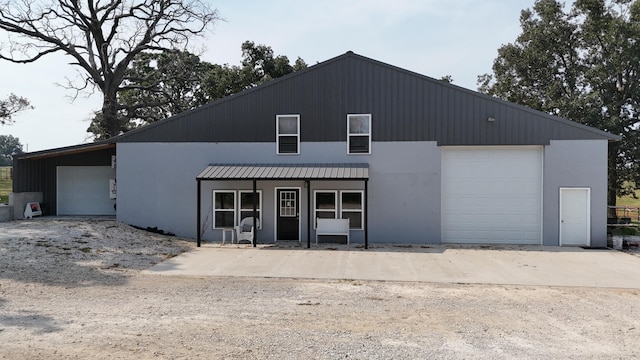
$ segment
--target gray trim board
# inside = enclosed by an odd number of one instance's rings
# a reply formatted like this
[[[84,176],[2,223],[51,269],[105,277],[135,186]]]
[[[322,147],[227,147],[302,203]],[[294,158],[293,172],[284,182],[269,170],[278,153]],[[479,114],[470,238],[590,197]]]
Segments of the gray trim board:
[[[115,148],[116,145],[114,141],[106,140],[108,141],[103,141],[86,144],[57,148],[34,152],[19,154],[14,157],[19,160],[25,159],[42,159],[52,157],[65,156],[83,153],[99,151],[110,148]]]

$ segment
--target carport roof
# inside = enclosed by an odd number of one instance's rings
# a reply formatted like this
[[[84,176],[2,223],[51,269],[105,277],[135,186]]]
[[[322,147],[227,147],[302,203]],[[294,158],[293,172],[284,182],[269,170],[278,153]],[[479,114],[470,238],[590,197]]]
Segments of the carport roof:
[[[368,164],[362,163],[338,164],[333,164],[212,164],[208,166],[197,176],[196,180],[308,180],[367,180],[369,177]]]

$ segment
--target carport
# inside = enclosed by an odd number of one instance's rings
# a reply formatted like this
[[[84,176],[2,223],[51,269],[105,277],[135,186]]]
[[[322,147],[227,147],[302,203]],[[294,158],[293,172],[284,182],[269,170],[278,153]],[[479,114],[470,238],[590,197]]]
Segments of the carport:
[[[13,176],[13,191],[15,198],[23,199],[27,202],[34,201],[41,202],[46,215],[63,215],[82,216],[91,215],[112,216],[116,214],[115,205],[115,193],[110,193],[111,179],[115,185],[116,173],[115,165],[116,153],[116,146],[113,140],[105,141],[17,155],[14,159]],[[20,219],[25,204],[16,204],[16,219]]]

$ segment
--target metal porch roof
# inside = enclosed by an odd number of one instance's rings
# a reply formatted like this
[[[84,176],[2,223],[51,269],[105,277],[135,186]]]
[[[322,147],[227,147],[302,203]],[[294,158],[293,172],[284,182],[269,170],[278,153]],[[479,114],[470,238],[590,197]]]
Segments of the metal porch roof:
[[[208,166],[197,176],[196,180],[367,180],[369,177],[368,164],[364,163],[354,163],[352,164],[212,164]]]

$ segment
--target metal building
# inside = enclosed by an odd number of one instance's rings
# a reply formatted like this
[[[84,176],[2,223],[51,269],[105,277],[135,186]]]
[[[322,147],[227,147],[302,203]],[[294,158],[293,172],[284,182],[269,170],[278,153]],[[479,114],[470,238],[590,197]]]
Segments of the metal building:
[[[132,131],[103,143],[79,148],[88,152],[73,155],[63,150],[24,155],[16,159],[17,180],[14,191],[43,191],[48,202],[60,209],[60,190],[77,177],[92,175],[67,169],[68,165],[87,166],[109,166],[115,144],[117,161],[114,172],[117,182],[117,220],[138,226],[153,227],[204,241],[220,241],[225,233],[250,215],[259,217],[257,236],[259,242],[288,241],[310,241],[315,235],[316,218],[349,218],[351,242],[422,243],[489,243],[606,246],[607,145],[618,137],[596,129],[504,101],[348,52],[342,55],[246,91]],[[366,167],[366,176],[342,178],[331,170],[354,173]],[[236,166],[225,177],[221,172],[227,164]],[[67,204],[72,198],[65,198],[63,209],[83,210]],[[111,173],[93,174],[103,179]],[[92,161],[79,161],[87,155]]]

